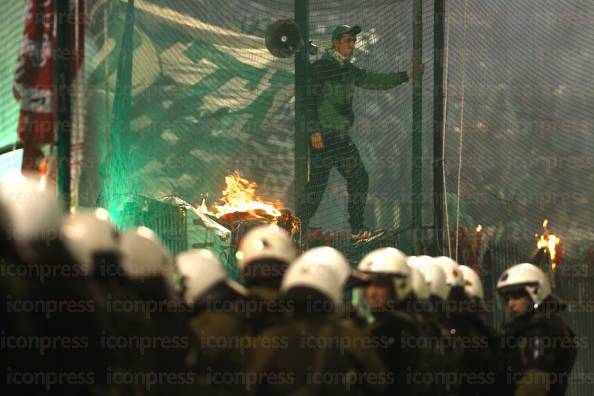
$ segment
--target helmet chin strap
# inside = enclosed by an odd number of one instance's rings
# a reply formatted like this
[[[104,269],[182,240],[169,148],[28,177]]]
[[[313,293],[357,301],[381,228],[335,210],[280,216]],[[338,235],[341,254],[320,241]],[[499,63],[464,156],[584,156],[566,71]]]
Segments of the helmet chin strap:
[[[524,287],[526,288],[525,289],[533,303],[535,309],[536,308],[540,305],[536,302],[536,298],[538,293],[538,285],[528,285]]]
[[[394,283],[394,292],[395,302],[398,303],[405,299],[406,295],[401,295],[402,292],[400,290],[404,287],[406,283],[406,279],[396,277]]]

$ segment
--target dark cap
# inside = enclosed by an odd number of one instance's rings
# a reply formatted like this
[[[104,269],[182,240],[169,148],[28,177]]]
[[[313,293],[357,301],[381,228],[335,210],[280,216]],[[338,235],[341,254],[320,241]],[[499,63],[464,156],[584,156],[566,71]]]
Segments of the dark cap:
[[[340,25],[336,26],[332,33],[332,39],[340,39],[340,37],[344,34],[349,33],[355,35],[359,34],[361,31],[361,27],[357,25],[350,27],[352,26],[346,25]]]

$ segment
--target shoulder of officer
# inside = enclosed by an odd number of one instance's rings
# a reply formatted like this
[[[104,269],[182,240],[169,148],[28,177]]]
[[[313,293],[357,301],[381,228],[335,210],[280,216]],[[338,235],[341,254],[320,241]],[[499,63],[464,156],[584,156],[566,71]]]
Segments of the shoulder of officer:
[[[420,318],[414,315],[407,312],[399,311],[392,313],[391,318],[392,316],[392,321],[396,322],[394,323],[399,323],[403,326],[412,327],[416,327],[420,321]]]
[[[254,287],[249,290],[248,294],[247,299],[258,300],[269,301],[278,300],[280,297],[280,291],[272,288],[262,287]]]
[[[335,320],[337,331],[346,336],[355,336],[368,335],[367,326],[366,324],[362,324],[362,322],[353,319],[337,318]]]
[[[244,320],[234,313],[230,312],[204,312],[191,320],[190,325],[195,334],[224,336],[235,335],[241,335],[247,332],[248,327]]]
[[[536,312],[530,319],[525,329],[525,332],[531,334],[551,335],[571,333],[571,331],[560,316],[554,313]]]

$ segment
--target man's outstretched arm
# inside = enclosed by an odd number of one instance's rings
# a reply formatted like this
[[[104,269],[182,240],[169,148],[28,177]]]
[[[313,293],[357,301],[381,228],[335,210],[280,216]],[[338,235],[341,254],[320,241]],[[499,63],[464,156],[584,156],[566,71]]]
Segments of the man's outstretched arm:
[[[362,88],[380,90],[390,89],[410,80],[413,78],[413,60],[411,60],[407,71],[396,72],[394,73],[378,73],[366,71],[355,66],[353,66],[355,75],[355,85]]]

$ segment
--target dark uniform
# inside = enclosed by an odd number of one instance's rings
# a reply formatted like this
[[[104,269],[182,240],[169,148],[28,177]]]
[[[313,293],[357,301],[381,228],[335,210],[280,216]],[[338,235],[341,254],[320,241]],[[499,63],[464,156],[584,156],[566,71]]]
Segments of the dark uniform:
[[[370,327],[370,334],[377,340],[383,340],[387,342],[379,342],[378,352],[385,366],[393,375],[395,380],[388,388],[388,394],[407,395],[422,395],[425,387],[424,381],[414,374],[422,372],[422,365],[425,353],[418,341],[421,337],[420,318],[403,310],[395,310],[391,312],[386,312],[379,314],[374,314],[375,321]]]
[[[198,298],[193,307],[194,312],[190,319],[190,327],[195,341],[192,346],[188,359],[188,364],[195,374],[198,394],[227,395],[235,395],[242,394],[244,389],[242,378],[244,368],[249,351],[249,330],[246,320],[241,314],[242,308],[241,304],[244,299],[241,293],[228,285],[225,280],[212,286]]]
[[[249,324],[250,333],[254,335],[259,334],[267,328],[273,326],[282,322],[287,311],[282,308],[284,302],[280,298],[280,293],[278,289],[270,287],[260,286],[255,286],[248,289],[249,291],[245,305],[245,309],[243,313]]]
[[[111,328],[109,323],[108,314],[98,302],[99,297],[95,285],[78,270],[78,265],[60,239],[40,239],[27,242],[31,251],[36,253],[29,256],[26,264],[34,275],[39,268],[39,273],[48,268],[59,269],[46,278],[33,281],[36,285],[29,298],[36,303],[56,304],[58,308],[52,313],[51,305],[47,305],[48,310],[35,311],[37,332],[53,340],[70,339],[71,343],[59,342],[47,352],[47,361],[54,361],[54,366],[45,371],[69,373],[73,379],[60,381],[50,388],[59,395],[114,394],[118,388],[107,379],[107,370],[115,361],[113,352],[103,347],[103,337]]]
[[[450,363],[444,346],[444,340],[449,339],[449,333],[445,326],[445,321],[444,317],[432,311],[434,306],[438,306],[441,304],[433,304],[429,301],[418,300],[414,296],[407,299],[402,304],[407,312],[414,318],[415,324],[418,330],[417,343],[417,360],[418,367],[414,368],[418,372],[413,372],[413,368],[407,372],[410,384],[414,383],[414,388],[418,395],[443,396],[448,394],[446,384],[440,380],[438,374],[447,372]]]
[[[192,372],[187,365],[186,361],[193,339],[182,314],[184,309],[180,302],[172,296],[164,277],[155,275],[139,279],[122,278],[120,284],[110,289],[107,302],[110,307],[110,315],[115,333],[109,334],[111,345],[118,345],[117,352],[126,356],[123,363],[115,367],[111,373],[114,379],[122,378],[122,371],[139,377],[130,385],[132,394],[175,395],[192,394],[192,389],[188,385],[191,381]],[[125,307],[135,307],[132,311]]]
[[[447,393],[465,396],[494,395],[494,387],[497,377],[497,369],[498,347],[495,332],[487,326],[481,315],[479,302],[466,299],[457,300],[456,310],[449,312],[449,317],[446,323],[447,334],[444,340],[447,344],[444,351],[448,364],[449,374],[453,375],[446,389]]]
[[[510,395],[519,396],[560,396],[565,395],[568,383],[568,378],[576,359],[577,353],[577,344],[575,335],[556,312],[545,312],[546,303],[534,313],[525,315],[506,325],[503,330],[503,334],[500,341],[503,355],[503,365],[499,380],[499,395],[504,396]]]
[[[0,373],[2,377],[0,381],[0,394],[4,395],[19,394],[57,394],[56,390],[49,391],[41,382],[34,384],[28,384],[22,381],[15,381],[15,377],[22,377],[23,373],[42,373],[51,370],[56,364],[55,353],[45,350],[43,355],[35,345],[27,346],[19,346],[18,339],[24,339],[31,340],[40,339],[45,336],[44,320],[41,315],[22,309],[16,309],[15,305],[31,300],[36,290],[40,288],[39,278],[34,276],[28,276],[27,266],[18,254],[8,231],[10,227],[7,214],[0,204],[0,331],[2,336],[1,351],[3,364]]]
[[[243,274],[245,286],[248,290],[248,294],[242,312],[243,316],[248,320],[249,330],[252,335],[257,335],[269,327],[278,324],[283,320],[287,310],[283,308],[283,302],[280,298],[280,289],[283,275],[288,267],[286,262],[272,258],[264,258],[255,260],[247,264]]]
[[[386,372],[367,334],[354,325],[333,315],[312,315],[292,319],[284,324],[272,327],[262,333],[246,373],[249,395],[367,395],[382,394],[386,385],[394,381],[390,373]]]
[[[246,322],[239,317],[235,309],[230,310],[210,311],[203,311],[191,320],[191,328],[196,340],[195,344],[192,349],[188,363],[195,373],[198,394],[221,395],[241,395],[244,389],[243,372],[250,350],[251,340]]]

